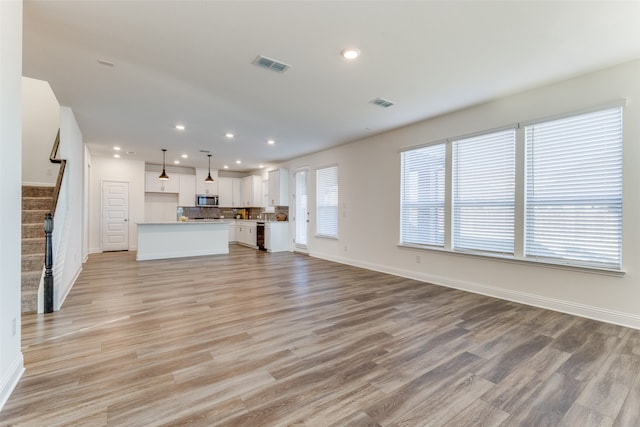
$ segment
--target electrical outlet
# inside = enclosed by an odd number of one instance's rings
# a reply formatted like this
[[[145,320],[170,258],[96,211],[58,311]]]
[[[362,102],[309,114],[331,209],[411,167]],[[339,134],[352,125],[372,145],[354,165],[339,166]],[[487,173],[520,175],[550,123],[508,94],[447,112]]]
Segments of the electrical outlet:
[[[344,251],[347,252],[347,245],[344,245]]]
[[[17,331],[17,322],[16,318],[13,318],[12,323],[12,336],[15,336]]]
[[[416,258],[415,259],[417,264],[420,264],[421,263],[421,259],[420,255],[416,255]]]

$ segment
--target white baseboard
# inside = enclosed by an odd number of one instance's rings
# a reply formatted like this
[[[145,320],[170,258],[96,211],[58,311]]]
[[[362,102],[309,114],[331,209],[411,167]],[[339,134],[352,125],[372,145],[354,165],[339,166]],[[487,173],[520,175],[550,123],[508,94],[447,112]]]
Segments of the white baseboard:
[[[24,367],[23,354],[20,352],[18,356],[14,361],[11,367],[7,373],[4,378],[0,379],[0,412],[7,401],[17,384],[24,372]]]
[[[449,278],[420,272],[402,269],[339,257],[335,257],[312,253],[310,256],[335,262],[425,282],[510,301],[578,316],[640,330],[640,316],[636,315],[568,301],[528,293],[489,286],[478,283],[454,280]]]
[[[76,272],[68,287],[66,291],[62,297],[59,301],[59,306],[55,309],[59,311],[70,292],[78,278],[82,270],[81,266]]]

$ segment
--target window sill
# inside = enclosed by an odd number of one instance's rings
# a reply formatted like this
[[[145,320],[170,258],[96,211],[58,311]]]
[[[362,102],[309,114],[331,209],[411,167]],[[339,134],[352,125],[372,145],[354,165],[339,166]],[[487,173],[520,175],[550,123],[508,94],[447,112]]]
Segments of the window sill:
[[[325,235],[319,234],[315,234],[314,237],[319,238],[334,240],[338,240],[338,237],[336,236]]]
[[[623,277],[627,273],[623,270],[619,270],[601,267],[587,266],[580,266],[568,264],[560,262],[554,262],[546,260],[541,260],[517,258],[513,256],[480,252],[467,252],[448,250],[440,247],[404,244],[398,244],[398,247],[408,249],[415,249],[466,257],[481,258],[493,261],[535,266],[587,273],[618,277]]]

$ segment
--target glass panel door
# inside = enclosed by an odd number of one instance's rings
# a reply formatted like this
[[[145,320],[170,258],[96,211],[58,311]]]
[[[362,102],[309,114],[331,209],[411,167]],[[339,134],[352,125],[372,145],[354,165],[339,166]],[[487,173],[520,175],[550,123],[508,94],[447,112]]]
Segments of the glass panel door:
[[[297,250],[307,251],[309,214],[308,207],[307,178],[307,169],[303,170],[294,171],[295,187],[295,192],[294,196],[295,202],[295,211],[294,215],[295,229],[295,246]]]

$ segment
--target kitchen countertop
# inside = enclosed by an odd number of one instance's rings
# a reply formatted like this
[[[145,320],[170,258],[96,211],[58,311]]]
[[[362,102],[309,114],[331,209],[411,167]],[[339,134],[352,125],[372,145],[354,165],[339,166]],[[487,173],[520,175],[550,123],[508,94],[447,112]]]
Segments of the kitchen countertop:
[[[236,220],[218,219],[220,220],[190,220],[182,222],[183,221],[144,221],[136,223],[139,225],[165,225],[186,224],[201,224],[205,223],[222,224],[229,224]]]
[[[289,221],[278,221],[274,220],[258,219],[237,219],[233,221],[240,221],[256,223],[255,222],[274,223],[281,223],[279,222],[285,223]]]
[[[288,223],[288,221],[265,220],[259,219],[228,219],[190,219],[184,222],[180,221],[145,221],[137,222],[138,225],[162,225],[185,224],[201,224],[205,223],[222,224],[249,223],[255,223],[259,222],[270,223]]]

